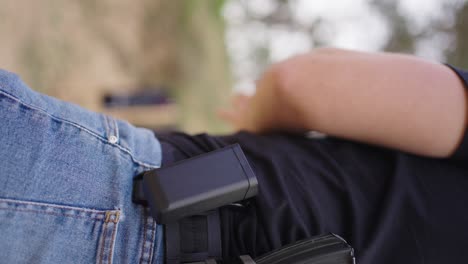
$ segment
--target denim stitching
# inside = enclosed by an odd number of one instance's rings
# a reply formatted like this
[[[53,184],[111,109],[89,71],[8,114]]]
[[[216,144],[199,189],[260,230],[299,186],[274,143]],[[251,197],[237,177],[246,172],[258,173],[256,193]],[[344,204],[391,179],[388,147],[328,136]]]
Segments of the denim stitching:
[[[28,104],[24,102],[18,98],[0,89],[0,93],[24,106],[42,113],[48,116],[53,120],[71,125],[86,132],[92,136],[93,136],[107,144],[114,146],[126,153],[131,157],[132,161],[138,164],[147,168],[157,168],[159,166],[146,163],[139,160],[134,157],[131,151],[117,144],[111,144],[107,139],[102,137],[93,131],[76,123],[63,118],[57,117],[38,107]]]
[[[103,119],[103,121],[106,133],[106,138],[108,139],[110,136],[110,131],[108,121],[108,117],[106,115],[102,115]]]
[[[88,219],[101,220],[105,219],[103,217],[81,216],[68,214],[52,212],[40,211],[42,210],[25,209],[5,208],[0,208],[0,210],[9,211],[28,212],[33,213],[48,214],[46,215],[62,216],[69,217],[79,219]]]
[[[143,233],[142,247],[140,257],[140,264],[144,263],[143,262],[144,253],[145,249],[146,238],[147,226],[147,222],[148,220],[146,214],[146,210],[143,215],[144,216],[143,219],[144,223],[143,221],[144,228]]]
[[[63,209],[68,210],[72,210],[86,212],[98,214],[104,214],[107,212],[104,210],[96,210],[77,207],[61,205],[52,204],[35,202],[17,200],[0,198],[0,205],[4,203],[9,204],[20,204],[24,205],[41,206],[51,208]]]
[[[106,212],[106,216],[105,220],[102,216],[103,212],[96,213],[102,217],[88,217],[57,213],[51,212],[47,212],[38,210],[7,208],[0,208],[0,210],[13,211],[27,212],[31,212],[45,214],[50,215],[70,217],[78,219],[93,220],[104,220],[103,231],[101,243],[100,258],[99,263],[104,264],[105,252],[105,248],[107,248],[107,243],[111,243],[109,245],[110,250],[107,263],[112,263],[113,251],[115,244],[115,236],[117,229],[120,212],[118,211],[110,211]],[[107,235],[109,227],[109,223],[113,224],[111,240],[109,242]]]
[[[119,221],[120,215],[120,211],[107,211],[106,213],[106,217],[105,221],[107,222],[118,223]]]
[[[103,232],[101,245],[100,258],[99,264],[101,264],[103,263],[104,255],[104,249],[106,245],[106,240],[107,228],[108,222],[105,222],[103,227],[104,231]]]
[[[161,251],[160,249],[163,245],[163,239],[162,234],[158,237],[159,230],[158,227],[157,223],[155,222],[156,223],[155,234],[157,240],[156,245],[157,247],[153,250],[156,252],[155,259],[156,257],[156,261],[162,258],[164,256],[161,256],[160,251]]]
[[[149,248],[150,250],[149,263],[153,262],[152,261],[152,260],[154,252],[154,244],[156,228],[155,223],[156,225],[155,221],[152,221],[152,234],[150,242],[150,246]]]
[[[153,250],[155,237],[155,228],[157,225],[155,221],[148,214],[146,210],[145,209],[144,216],[144,224],[143,241],[142,248],[140,256],[140,264],[145,263],[152,263],[153,254]],[[148,236],[148,232],[151,232],[151,236]],[[148,252],[148,256],[144,255]]]
[[[113,252],[115,245],[115,235],[117,231],[117,226],[118,226],[117,222],[113,222],[113,226],[114,225],[112,234],[110,250],[109,254],[108,263],[112,263]]]
[[[100,256],[99,264],[112,263],[113,251],[115,244],[115,237],[118,225],[120,212],[118,211],[107,211],[106,214],[105,223],[103,227],[104,230],[102,235],[102,239],[100,252]],[[109,234],[110,229],[109,224],[113,225],[111,234]]]
[[[118,126],[118,122],[114,119],[112,118],[113,124],[114,124],[115,132],[115,136],[118,138],[116,139],[120,139],[119,131]]]
[[[118,129],[116,128],[116,124],[115,120],[112,117],[105,115],[106,134],[106,138],[110,141],[111,137],[116,137],[118,141],[119,138],[118,133]],[[116,142],[109,142],[112,144],[119,144]]]
[[[109,120],[109,125],[110,133],[112,133],[111,135],[115,136],[118,140],[119,136],[118,138],[118,134],[117,130],[118,132],[116,121],[111,117],[107,116],[108,122]]]

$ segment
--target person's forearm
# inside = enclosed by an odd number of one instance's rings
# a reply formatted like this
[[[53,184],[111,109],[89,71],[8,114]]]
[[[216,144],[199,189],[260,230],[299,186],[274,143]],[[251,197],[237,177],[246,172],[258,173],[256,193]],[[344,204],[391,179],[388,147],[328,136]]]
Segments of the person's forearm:
[[[399,149],[413,153],[438,157],[448,156],[455,150],[462,136],[466,126],[467,106],[466,108],[467,95],[462,83],[455,74],[446,66],[429,62],[410,56],[383,53],[373,54],[331,49],[323,49],[306,56],[299,56],[273,66],[276,82],[274,87],[276,98],[267,100],[261,95],[267,91],[267,87],[258,86],[259,94],[253,97],[266,120],[262,127],[269,129],[279,128],[310,129],[345,138]],[[276,111],[267,111],[266,107],[276,107]]]

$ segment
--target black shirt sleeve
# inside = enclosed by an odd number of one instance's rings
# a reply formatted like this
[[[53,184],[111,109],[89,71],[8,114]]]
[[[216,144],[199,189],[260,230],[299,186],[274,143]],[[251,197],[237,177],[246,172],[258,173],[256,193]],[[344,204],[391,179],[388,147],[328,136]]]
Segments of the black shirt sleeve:
[[[455,152],[452,156],[451,158],[453,159],[460,160],[468,160],[468,130],[466,130],[462,140],[460,144]],[[463,83],[465,88],[468,89],[468,71],[460,69],[457,68],[451,65],[446,65],[450,68],[455,72]]]

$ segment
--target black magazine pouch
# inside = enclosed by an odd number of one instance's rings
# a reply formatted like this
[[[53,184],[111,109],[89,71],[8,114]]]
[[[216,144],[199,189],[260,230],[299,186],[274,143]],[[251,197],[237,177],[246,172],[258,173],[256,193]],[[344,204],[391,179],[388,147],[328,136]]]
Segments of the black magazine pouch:
[[[345,240],[338,236],[333,234],[328,234],[314,237],[309,239],[302,240],[286,246],[255,259],[255,264],[355,264],[354,249],[347,244]]]

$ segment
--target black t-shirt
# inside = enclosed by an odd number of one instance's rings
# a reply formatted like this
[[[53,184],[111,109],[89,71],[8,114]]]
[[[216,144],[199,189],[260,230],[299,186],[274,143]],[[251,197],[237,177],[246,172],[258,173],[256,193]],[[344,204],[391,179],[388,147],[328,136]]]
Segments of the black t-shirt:
[[[313,139],[294,134],[255,135],[243,132],[234,135],[217,137],[204,134],[193,136],[181,133],[173,133],[157,135],[163,147],[163,165],[217,149],[230,144],[239,143],[244,151],[259,181],[259,194],[244,208],[222,210],[223,253],[228,259],[244,254],[258,256],[295,241],[316,235],[332,232],[344,237],[355,250],[358,264],[414,263],[464,263],[468,261],[468,162],[468,142],[467,135],[452,159],[430,159],[396,151],[333,138]],[[463,81],[468,76],[465,72],[457,71]]]
[[[467,161],[468,159],[468,131],[465,131],[465,133],[461,143],[460,144],[457,150],[454,154],[452,158],[455,159],[463,160]],[[467,88],[468,90],[468,71],[456,68],[456,67],[450,65],[446,65],[449,67],[454,71],[463,83],[466,89]]]

